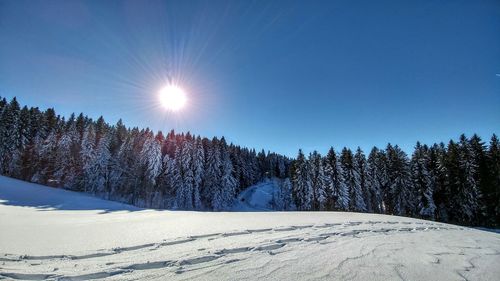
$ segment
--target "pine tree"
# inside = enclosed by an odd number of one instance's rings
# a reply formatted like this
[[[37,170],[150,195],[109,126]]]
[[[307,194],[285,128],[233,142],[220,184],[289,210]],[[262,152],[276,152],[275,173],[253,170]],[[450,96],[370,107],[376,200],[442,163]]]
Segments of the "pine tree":
[[[114,152],[117,154],[111,159],[110,168],[111,170],[109,178],[110,186],[109,198],[114,198],[119,201],[125,201],[121,195],[124,189],[124,184],[129,174],[127,163],[128,163],[127,158],[129,157],[129,153],[131,149],[130,142],[128,137],[124,139],[122,143],[118,146],[117,142],[114,142],[117,140],[115,135],[114,140],[110,146],[116,145],[117,152]]]
[[[289,211],[295,209],[292,200],[292,186],[291,182],[289,178],[283,179],[274,179],[275,183],[278,187],[273,195],[273,209],[280,211]]]
[[[323,160],[324,179],[323,182],[324,186],[323,187],[323,193],[324,201],[322,209],[330,211],[335,209],[335,203],[337,198],[335,193],[334,197],[334,189],[335,191],[334,181],[335,177],[334,172],[334,167],[332,167],[330,155],[332,149],[331,148],[327,155]],[[332,159],[335,161],[335,154]]]
[[[55,160],[55,172],[54,176],[57,182],[62,186],[66,188],[71,189],[75,183],[76,174],[73,168],[73,164],[70,157],[72,152],[72,147],[75,136],[76,131],[73,130],[74,126],[73,128],[69,128],[69,130],[63,133],[57,145]]]
[[[47,138],[50,133],[55,131],[57,126],[59,122],[59,116],[57,116],[54,109],[53,108],[49,108],[43,113],[43,117],[41,126],[40,131],[40,137],[43,139]],[[83,132],[82,135],[83,137]]]
[[[387,148],[389,188],[390,199],[388,203],[389,207],[389,212],[395,215],[411,215],[414,208],[414,204],[415,200],[412,191],[412,187],[411,176],[408,157],[397,145],[393,146],[389,144]]]
[[[42,113],[37,123],[38,124],[38,128],[32,148],[32,156],[34,159],[31,181],[42,184],[54,186],[55,184],[54,178],[55,168],[55,162],[58,139],[58,137],[61,133],[61,129],[59,117],[55,115],[55,111],[52,109],[48,109]]]
[[[161,169],[161,146],[159,142],[155,138],[152,132],[147,135],[140,154],[141,156],[141,162],[146,168],[146,181],[152,185],[150,186],[154,186]]]
[[[360,147],[358,147],[354,156],[354,161],[353,166],[355,171],[355,175],[357,175],[357,183],[361,192],[362,199],[360,203],[359,211],[367,211],[372,212],[373,209],[371,203],[370,196],[367,185],[367,161],[365,156],[363,152]]]
[[[259,179],[259,173],[257,159],[255,150],[251,150],[253,151],[246,151],[245,155],[245,159],[244,163],[246,164],[246,168],[243,171],[243,175],[245,179],[245,187],[247,187],[256,183]]]
[[[343,177],[349,193],[349,210],[354,211],[361,212],[366,210],[366,206],[364,201],[362,188],[361,183],[361,178],[358,172],[355,168],[354,163],[354,157],[350,149],[344,148],[342,151],[340,158],[340,162],[342,167]]]
[[[17,178],[23,178],[23,166],[26,164],[30,164],[25,162],[26,158],[23,159],[24,154],[33,138],[32,133],[30,116],[30,112],[26,105],[20,110],[17,129],[18,131],[18,138],[17,145],[14,150],[11,151],[12,154],[9,163],[8,169],[10,176]]]
[[[477,164],[474,160],[473,156],[473,152],[469,142],[465,135],[461,135],[458,147],[458,166],[459,172],[455,178],[457,191],[455,198],[454,196],[456,207],[456,218],[459,223],[472,223],[477,216],[479,208],[478,201],[480,195],[478,186],[475,177],[477,169]]]
[[[487,189],[484,194],[485,198],[484,201],[486,205],[487,221],[486,220],[487,225],[494,227],[500,226],[500,147],[499,142],[497,137],[494,133],[492,136],[487,154],[487,163],[489,174],[489,184]]]
[[[343,176],[343,172],[340,161],[338,158],[336,153],[333,148],[330,148],[326,157],[324,165],[325,169],[325,189],[327,205],[327,210],[348,210],[350,198],[349,197],[349,192],[344,180]]]
[[[214,195],[218,187],[219,180],[222,176],[220,166],[221,168],[221,155],[219,147],[219,143],[218,139],[214,138],[208,148],[207,155],[205,175],[204,186],[202,194],[204,201],[209,203],[209,208],[213,208],[212,204]]]
[[[430,160],[428,150],[426,146],[422,146],[419,141],[417,143],[411,161],[411,167],[413,186],[416,193],[416,201],[415,203],[416,207],[415,214],[424,218],[430,219],[434,219],[434,215],[436,208],[433,198],[434,188],[434,183],[431,174],[428,170]]]
[[[175,184],[176,188],[177,200],[177,207],[181,209],[189,210],[193,209],[194,181],[194,176],[192,166],[192,152],[193,148],[190,139],[183,142],[182,147],[178,147],[175,155],[177,160],[177,166],[176,171],[178,175],[176,176],[177,180]]]
[[[95,136],[96,142],[96,146],[97,146],[103,136],[104,137],[107,133],[108,127],[103,117],[101,115],[95,123],[95,132],[96,138]]]
[[[51,132],[48,137],[44,141],[40,138],[38,139],[37,148],[36,147],[38,161],[37,166],[37,171],[32,177],[31,181],[42,184],[47,185],[54,185],[54,181],[55,165],[56,160],[55,159],[57,148],[57,132]]]
[[[125,158],[125,167],[127,167],[126,182],[125,180],[123,188],[129,192],[125,193],[130,195],[129,200],[133,204],[140,207],[147,207],[149,199],[148,193],[154,184],[152,176],[150,178],[149,168],[142,159],[143,159],[142,151],[147,140],[153,136],[149,128],[141,130],[135,127],[131,130],[130,141],[127,148],[129,154]]]
[[[488,201],[487,197],[489,197],[491,183],[490,175],[490,171],[488,165],[487,153],[485,144],[478,135],[474,134],[471,138],[469,142],[472,155],[472,160],[476,165],[476,169],[474,177],[478,190],[478,199],[477,220],[482,224],[487,226],[489,218],[488,211]]]
[[[197,137],[194,147],[193,152],[193,183],[193,209],[202,209],[201,195],[201,191],[203,182],[204,174],[204,162],[205,160],[204,151],[201,138]]]
[[[171,157],[166,153],[163,160],[164,171],[163,180],[161,183],[161,188],[162,196],[164,200],[163,204],[162,204],[164,208],[170,208],[175,206],[178,204],[172,199],[176,197],[176,185],[179,180],[179,175],[176,171],[177,164],[175,158]]]
[[[371,151],[367,160],[367,166],[366,183],[369,195],[368,196],[369,203],[371,207],[373,212],[378,213],[385,213],[385,205],[383,199],[383,191],[388,182],[387,175],[385,159],[385,155],[383,151],[380,151],[377,147],[373,147]]]
[[[286,166],[284,157],[278,157],[277,164],[278,162],[278,171],[277,176],[282,179],[286,177]]]
[[[325,188],[325,180],[323,164],[322,158],[320,154],[315,150],[309,157],[309,164],[310,170],[309,168],[311,183],[311,210],[316,210],[325,209],[326,199],[327,196]]]
[[[434,187],[433,198],[436,208],[435,215],[435,219],[440,221],[447,222],[449,219],[448,211],[449,203],[449,199],[451,196],[448,171],[446,163],[447,161],[447,152],[444,143],[435,144],[430,148],[429,155],[429,170]]]
[[[98,179],[98,171],[96,170],[95,163],[96,156],[95,147],[95,131],[93,125],[90,125],[86,127],[83,137],[81,152],[80,152],[83,165],[83,177],[82,184],[84,192],[91,192],[96,183]]]
[[[108,197],[109,191],[110,164],[111,154],[109,150],[110,141],[109,137],[105,135],[101,135],[100,140],[98,144],[96,152],[95,165],[95,169],[97,173],[97,179],[94,188],[94,194],[102,194],[102,196]]]
[[[27,118],[27,120],[22,121],[21,127],[24,128],[27,135],[27,142],[22,151],[21,154],[18,165],[20,167],[18,177],[23,180],[30,181],[36,171],[38,159],[37,156],[37,152],[35,151],[36,145],[38,141],[39,130],[41,126],[40,122],[42,115],[38,108],[29,108],[27,116],[22,119]]]
[[[12,165],[18,159],[14,158],[18,155],[18,150],[21,146],[20,121],[19,123],[20,113],[20,107],[15,97],[10,102],[10,103],[4,106],[0,116],[0,173],[8,175],[11,175],[16,167]]]
[[[5,98],[1,98],[0,101],[0,115],[1,113],[7,104],[7,100]]]
[[[118,155],[120,149],[127,137],[128,132],[121,119],[120,119],[114,127],[110,130],[109,134],[111,135],[110,140],[109,149],[111,154],[114,156]]]
[[[232,173],[233,169],[228,150],[227,145],[223,137],[220,142],[221,168],[220,175],[221,173],[220,183],[219,188],[216,189],[212,201],[212,206],[215,211],[219,211],[228,209],[231,205],[236,195],[236,181]]]
[[[312,194],[312,186],[310,177],[309,164],[305,158],[305,156],[301,150],[299,150],[297,158],[295,162],[294,167],[292,182],[292,193],[295,204],[299,210],[303,211],[311,209]]]

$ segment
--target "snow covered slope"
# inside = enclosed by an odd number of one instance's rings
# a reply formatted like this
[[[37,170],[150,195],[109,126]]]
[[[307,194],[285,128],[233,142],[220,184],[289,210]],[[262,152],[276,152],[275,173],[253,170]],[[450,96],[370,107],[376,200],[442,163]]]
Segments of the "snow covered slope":
[[[275,181],[268,180],[264,182],[254,185],[246,189],[238,196],[232,211],[272,211],[273,190],[277,188]]]
[[[100,210],[105,212],[110,211],[124,210],[133,211],[140,209],[133,206],[111,201],[102,200],[83,193],[76,193],[61,189],[52,188],[36,184],[26,182],[6,177],[0,176],[0,203],[7,205],[34,207],[41,209],[76,210]]]
[[[35,185],[0,177],[0,279],[45,280],[84,280],[95,279],[118,280],[500,280],[500,234],[408,218],[369,214],[327,212],[228,212],[213,213],[145,210],[93,198],[81,194]]]

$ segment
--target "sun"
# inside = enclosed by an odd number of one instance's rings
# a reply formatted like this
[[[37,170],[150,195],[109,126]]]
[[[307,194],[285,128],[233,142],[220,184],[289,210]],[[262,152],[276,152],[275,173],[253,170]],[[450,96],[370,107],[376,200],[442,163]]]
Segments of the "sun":
[[[160,90],[159,95],[160,101],[162,105],[165,109],[173,111],[177,111],[181,109],[185,106],[187,99],[185,91],[181,88],[175,85],[168,85]]]

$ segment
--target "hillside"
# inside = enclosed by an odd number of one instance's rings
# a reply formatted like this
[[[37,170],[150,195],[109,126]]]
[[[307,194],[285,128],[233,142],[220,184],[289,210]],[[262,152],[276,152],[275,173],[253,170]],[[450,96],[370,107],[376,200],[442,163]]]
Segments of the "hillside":
[[[239,194],[236,199],[232,211],[273,211],[273,193],[275,189],[279,188],[275,181],[268,180],[261,183],[252,186],[246,189]]]
[[[232,211],[235,200],[240,200],[236,210],[250,208],[246,199],[269,200],[269,196],[275,197],[272,205],[255,205],[249,209],[267,210],[332,211],[350,211],[405,216],[463,225],[496,228],[500,225],[500,155],[500,143],[494,133],[488,145],[477,134],[468,137],[463,134],[456,140],[451,140],[447,143],[423,144],[417,141],[411,154],[395,144],[388,143],[385,148],[374,147],[370,150],[330,147],[326,155],[316,150],[309,153],[299,150],[295,159],[270,151],[261,151],[227,142],[223,136],[210,138],[172,130],[165,134],[161,131],[155,132],[148,128],[129,128],[120,120],[115,124],[107,123],[102,116],[96,120],[82,114],[66,117],[58,115],[52,107],[44,111],[34,107],[21,106],[15,97],[10,102],[0,98],[0,175],[11,177],[34,183],[87,193],[104,199],[128,204],[143,208],[195,211]],[[271,194],[263,189],[256,190],[253,186],[270,178],[277,178],[279,193]],[[246,198],[237,197],[245,189]]]
[[[331,212],[199,212],[147,210],[94,198],[86,195],[0,177],[0,278],[19,280],[86,280],[90,279],[129,280],[346,280],[497,280],[500,275],[500,235],[463,227],[408,218],[374,214]]]

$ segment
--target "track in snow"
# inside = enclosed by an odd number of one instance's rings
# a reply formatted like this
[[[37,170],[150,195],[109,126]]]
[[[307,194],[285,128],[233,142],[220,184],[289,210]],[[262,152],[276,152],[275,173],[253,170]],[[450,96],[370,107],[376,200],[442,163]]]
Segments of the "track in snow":
[[[316,225],[302,225],[265,229],[249,229],[237,232],[217,233],[185,237],[129,247],[106,249],[82,255],[57,255],[39,256],[4,254],[1,259],[3,269],[12,268],[1,272],[0,277],[22,280],[82,280],[115,277],[122,279],[133,279],[142,275],[141,271],[154,270],[149,277],[161,278],[163,276],[180,277],[186,273],[189,279],[197,277],[197,271],[204,272],[217,269],[226,264],[245,263],[252,259],[284,254],[312,245],[317,248],[327,248],[334,243],[352,243],[361,239],[371,237],[387,238],[393,235],[463,230],[462,228],[427,222],[358,221],[352,222]],[[454,251],[428,253],[428,255],[437,257],[432,261],[437,263],[445,255],[459,255],[465,248],[458,248]],[[341,268],[352,260],[360,257],[348,255],[345,259],[341,260],[337,266]],[[374,250],[368,254],[363,254],[365,258],[373,254]],[[485,250],[492,255],[499,253]]]
[[[370,214],[331,212],[253,212],[225,212],[215,213],[142,210],[80,194],[40,186],[0,177],[0,279],[13,280],[286,280],[497,280],[500,275],[500,235],[463,227],[408,218]],[[267,190],[265,184],[241,195],[254,201],[256,190]],[[38,194],[35,199],[30,194]],[[77,209],[71,204],[79,204]]]

